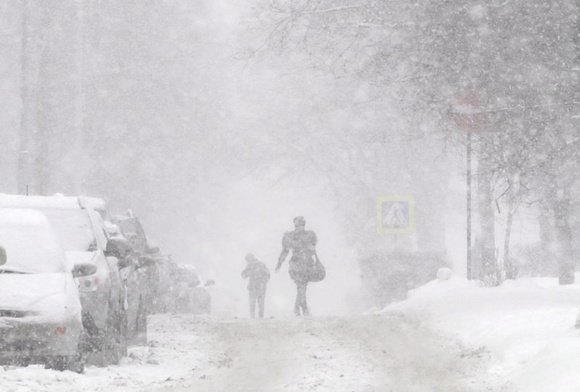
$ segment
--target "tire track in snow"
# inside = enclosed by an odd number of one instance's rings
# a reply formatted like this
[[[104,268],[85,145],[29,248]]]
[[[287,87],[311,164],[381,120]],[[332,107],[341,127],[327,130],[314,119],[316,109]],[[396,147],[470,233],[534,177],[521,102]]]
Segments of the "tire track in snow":
[[[345,392],[432,391],[458,392],[492,390],[475,378],[485,367],[485,357],[465,349],[454,340],[440,335],[423,327],[419,321],[399,314],[342,318],[279,319],[261,320],[215,320],[200,325],[204,327],[193,332],[204,335],[205,346],[210,349],[209,358],[201,376],[197,374],[179,385],[158,390],[163,392],[200,391],[262,391],[266,392],[289,391]]]

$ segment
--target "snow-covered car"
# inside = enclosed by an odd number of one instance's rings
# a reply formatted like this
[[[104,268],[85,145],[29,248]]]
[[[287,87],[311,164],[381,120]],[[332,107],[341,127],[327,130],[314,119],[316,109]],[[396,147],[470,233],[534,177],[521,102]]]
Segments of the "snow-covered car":
[[[3,195],[0,198],[0,207],[33,209],[42,212],[46,217],[56,233],[58,240],[68,259],[75,265],[92,265],[97,268],[94,274],[77,278],[82,308],[82,321],[84,329],[82,350],[96,356],[99,363],[117,363],[127,350],[126,327],[126,300],[125,289],[119,273],[119,261],[117,257],[113,257],[119,243],[118,239],[110,240],[99,212],[93,209],[93,203],[88,203],[80,197]],[[88,200],[93,201],[98,199],[90,198]]]
[[[168,312],[202,314],[211,312],[211,295],[207,287],[213,285],[213,281],[204,282],[193,265],[176,263],[170,255],[164,255],[157,263],[159,275],[159,303],[161,312]]]
[[[211,295],[205,286],[209,283],[210,286],[214,282],[203,282],[195,267],[187,264],[179,264],[174,272],[173,284],[175,291],[175,311],[179,312],[197,314],[206,314],[211,312]]]
[[[213,280],[208,280],[204,288],[207,290],[211,298],[211,315],[218,318],[231,318],[247,314],[247,295],[240,296],[240,293],[233,290],[231,286],[219,281],[217,283]]]
[[[141,342],[146,339],[147,323],[147,316],[153,313],[154,309],[158,309],[159,289],[159,278],[158,263],[162,258],[158,247],[151,245],[147,237],[140,221],[132,212],[128,210],[127,214],[111,216],[112,221],[120,230],[122,234],[128,241],[134,253],[132,260],[121,272],[127,289],[128,315],[128,337],[135,342]]]
[[[41,363],[50,368],[82,372],[83,366],[79,350],[80,339],[82,332],[81,309],[77,284],[73,278],[95,273],[95,267],[90,264],[78,264],[73,267],[66,257],[52,228],[43,214],[34,210],[0,208],[0,364],[18,364]]]

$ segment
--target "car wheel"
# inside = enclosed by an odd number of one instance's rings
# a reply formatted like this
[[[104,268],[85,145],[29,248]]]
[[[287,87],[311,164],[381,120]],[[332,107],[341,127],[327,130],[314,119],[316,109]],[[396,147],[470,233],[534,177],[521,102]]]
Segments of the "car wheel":
[[[69,370],[70,370],[79,374],[83,374],[85,370],[85,366],[84,361],[80,360],[75,360],[75,361],[69,364]]]
[[[121,357],[126,357],[128,354],[128,319],[126,311],[123,311],[119,319],[120,324],[119,327],[120,334],[119,345],[119,349]]]
[[[83,356],[79,353],[75,356],[71,357],[67,357],[66,370],[69,370],[76,373],[83,374],[85,369],[85,365]]]
[[[62,371],[66,370],[68,362],[67,357],[65,356],[57,356],[47,359],[47,360],[45,364],[45,369],[50,369],[55,370]]]
[[[139,300],[136,317],[135,324],[135,336],[133,337],[136,344],[142,344],[146,343],[147,325],[147,313],[145,307],[144,301],[142,295]]]
[[[59,356],[53,357],[47,360],[45,364],[45,369],[51,369],[61,371],[69,370],[80,374],[84,372],[84,362],[79,354],[71,357],[67,356]]]
[[[119,340],[119,336],[117,335],[116,331],[112,330],[108,330],[104,338],[105,340],[104,345],[105,345],[103,353],[104,358],[106,364],[118,364],[122,355],[120,348]]]
[[[30,358],[23,358],[21,359],[16,361],[15,364],[16,366],[23,367],[28,367],[30,364]]]
[[[107,363],[112,364],[118,364],[121,358],[127,355],[127,318],[125,312],[120,313],[116,312],[114,317],[110,318],[104,338],[104,355]]]

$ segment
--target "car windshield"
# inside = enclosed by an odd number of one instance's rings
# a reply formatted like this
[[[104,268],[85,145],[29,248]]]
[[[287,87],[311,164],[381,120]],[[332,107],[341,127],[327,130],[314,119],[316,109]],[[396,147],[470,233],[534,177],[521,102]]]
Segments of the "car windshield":
[[[0,246],[6,250],[6,263],[0,266],[0,273],[60,273],[65,271],[65,261],[64,254],[52,229],[43,214],[37,211],[12,209],[0,209]]]
[[[130,234],[137,235],[137,229],[134,220],[130,219],[120,219],[115,223],[120,226],[124,234]]]
[[[64,251],[92,251],[97,249],[96,240],[89,216],[86,210],[80,209],[42,209],[41,211],[45,214],[55,231],[59,241]]]

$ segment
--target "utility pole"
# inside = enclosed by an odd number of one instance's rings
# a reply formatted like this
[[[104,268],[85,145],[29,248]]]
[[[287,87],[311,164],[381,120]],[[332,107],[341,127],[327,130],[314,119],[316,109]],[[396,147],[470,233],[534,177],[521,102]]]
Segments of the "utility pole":
[[[466,256],[467,260],[466,267],[466,276],[468,280],[472,280],[472,253],[471,249],[472,223],[472,207],[471,203],[472,201],[472,171],[471,166],[472,156],[472,133],[470,129],[468,129],[467,134],[466,161],[466,179],[467,183],[466,202],[466,214],[467,218],[466,227]]]
[[[83,182],[85,174],[86,158],[84,155],[85,137],[85,90],[84,86],[85,80],[85,17],[84,0],[76,0],[77,11],[77,19],[75,25],[76,50],[75,53],[75,69],[76,73],[75,78],[76,95],[75,104],[75,116],[74,120],[75,128],[75,146],[78,165],[75,170],[74,177],[74,194],[81,194],[83,189]]]
[[[21,90],[20,94],[21,98],[21,116],[19,136],[20,140],[19,145],[17,174],[19,194],[27,194],[31,179],[31,165],[30,138],[33,116],[31,105],[32,89],[30,54],[30,13],[28,0],[23,0],[21,14]]]

